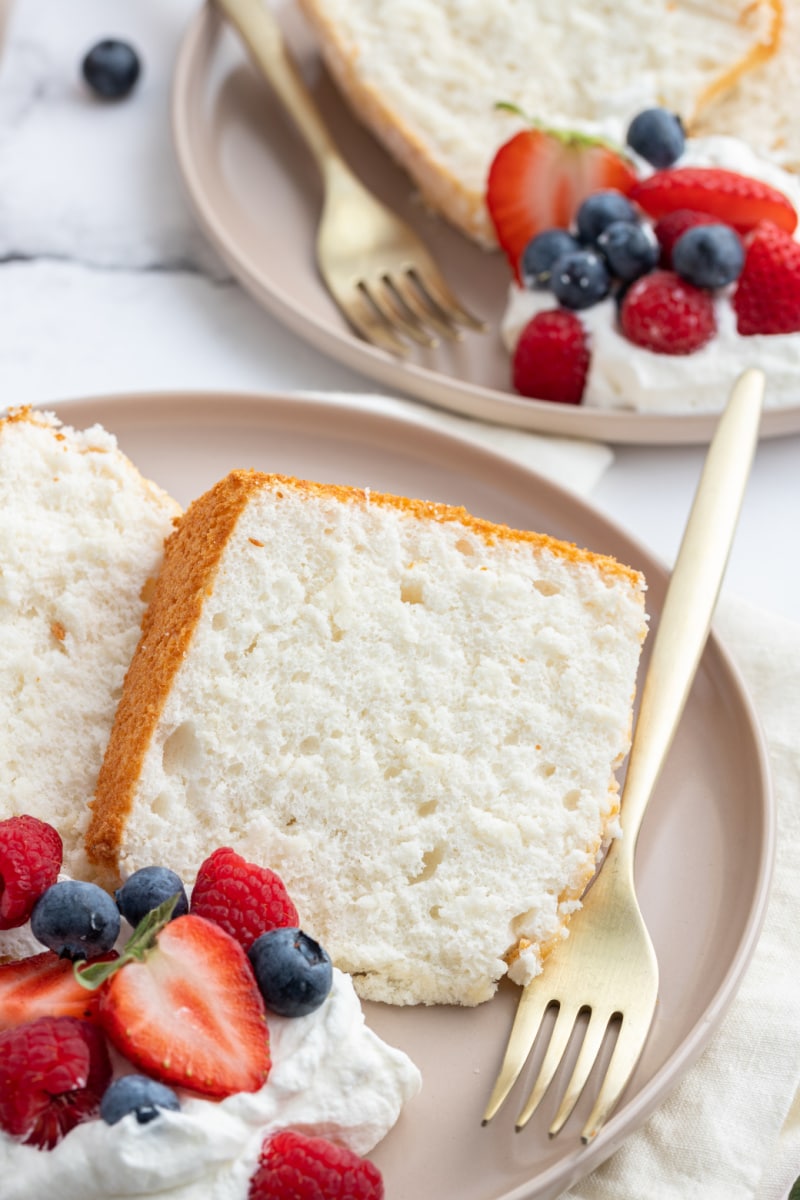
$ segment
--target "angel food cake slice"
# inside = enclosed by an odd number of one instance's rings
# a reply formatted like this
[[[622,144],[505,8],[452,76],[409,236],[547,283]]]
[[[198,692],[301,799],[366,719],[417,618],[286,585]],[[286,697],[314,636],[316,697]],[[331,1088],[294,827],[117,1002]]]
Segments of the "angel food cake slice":
[[[181,509],[166,493],[142,477],[117,446],[115,439],[98,426],[80,432],[66,426],[50,414],[19,408],[0,421],[0,728],[1,819],[24,812],[57,823],[65,841],[67,870],[79,874],[85,861],[83,844],[93,792],[126,671],[140,635],[147,583],[157,575],[162,561],[164,541]]]
[[[223,842],[278,871],[305,917],[306,929],[326,946],[336,965],[352,974],[361,997],[395,1003],[478,1003],[489,998],[508,969],[521,982],[537,972],[546,948],[561,936],[615,824],[618,802],[615,773],[629,745],[635,677],[645,626],[642,576],[615,561],[548,538],[471,518],[463,509],[251,472],[234,472],[193,504],[166,545],[165,563],[126,682],[98,785],[87,842],[89,856],[101,869],[123,876],[153,861],[166,861],[189,881],[210,848]]]

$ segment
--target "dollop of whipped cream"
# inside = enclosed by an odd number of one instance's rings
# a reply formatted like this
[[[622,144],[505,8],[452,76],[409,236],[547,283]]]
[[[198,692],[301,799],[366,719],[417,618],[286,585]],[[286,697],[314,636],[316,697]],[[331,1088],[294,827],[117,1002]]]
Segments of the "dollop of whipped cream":
[[[588,407],[658,413],[682,413],[722,411],[735,379],[748,367],[759,366],[769,378],[764,403],[772,407],[800,404],[800,333],[740,336],[728,289],[715,299],[717,333],[708,344],[690,355],[666,355],[652,352],[629,341],[619,332],[615,299],[609,298],[577,314],[590,335],[591,357],[583,404]],[[678,166],[719,167],[762,180],[784,193],[800,213],[800,180],[774,163],[756,154],[746,143],[733,137],[712,136],[688,140]],[[536,313],[558,306],[548,290],[529,290],[512,283],[500,330],[505,344],[512,355],[522,329]],[[642,177],[653,169],[638,160]]]
[[[272,1066],[266,1084],[256,1093],[239,1093],[217,1102],[181,1092],[181,1112],[162,1111],[154,1121],[141,1126],[132,1113],[111,1127],[98,1118],[74,1127],[51,1151],[23,1145],[0,1131],[0,1175],[3,1200],[37,1200],[54,1194],[61,1200],[109,1200],[110,1196],[144,1200],[245,1200],[265,1135],[286,1128],[331,1139],[362,1155],[368,1153],[396,1123],[403,1105],[419,1091],[422,1076],[406,1054],[385,1044],[367,1025],[350,977],[334,968],[332,991],[321,1007],[307,1016],[290,1019],[268,1014]],[[14,948],[24,941],[24,931],[15,931]],[[43,951],[38,942],[30,953]],[[9,948],[0,941],[0,954]]]

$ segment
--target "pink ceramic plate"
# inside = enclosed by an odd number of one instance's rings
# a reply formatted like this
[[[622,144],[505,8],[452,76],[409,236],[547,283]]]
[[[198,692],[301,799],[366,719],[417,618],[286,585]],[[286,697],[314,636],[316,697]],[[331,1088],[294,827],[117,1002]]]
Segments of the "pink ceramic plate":
[[[550,1200],[606,1158],[646,1118],[708,1042],[739,983],[757,939],[767,897],[775,819],[763,748],[743,685],[720,643],[711,637],[684,718],[642,832],[637,863],[641,901],[661,965],[662,989],[653,1032],[620,1109],[591,1146],[583,1148],[579,1139],[584,1103],[559,1137],[550,1141],[545,1130],[555,1110],[546,1099],[541,1113],[521,1135],[512,1131],[528,1072],[492,1125],[481,1129],[481,1115],[502,1054],[518,993],[511,985],[478,1009],[366,1007],[369,1022],[383,1037],[407,1050],[423,1070],[424,1088],[374,1155],[385,1175],[388,1200]],[[639,545],[577,498],[504,458],[410,420],[374,414],[339,401],[276,396],[198,395],[148,395],[69,401],[57,406],[62,418],[81,427],[97,421],[112,431],[143,473],[165,487],[184,505],[232,468],[250,467],[463,505],[477,515],[518,527],[538,529],[612,555],[646,572],[651,619],[657,620],[667,580],[666,570]]]
[[[313,248],[322,195],[316,166],[280,103],[252,69],[238,40],[211,8],[203,7],[187,31],[174,75],[173,124],[178,162],[202,226],[234,275],[273,316],[325,353],[385,387],[473,417],[542,432],[628,443],[707,442],[717,422],[713,414],[667,415],[612,411],[526,400],[511,393],[509,358],[501,343],[498,329],[508,289],[508,270],[501,256],[480,250],[416,203],[409,181],[371,137],[355,121],[320,64],[315,44],[293,4],[268,0],[276,8],[287,37],[339,145],[361,178],[422,235],[465,304],[490,322],[488,335],[469,334],[457,348],[446,344],[433,351],[414,351],[405,363],[360,340],[348,329],[316,272]],[[763,437],[800,431],[800,406],[767,411],[762,422]]]

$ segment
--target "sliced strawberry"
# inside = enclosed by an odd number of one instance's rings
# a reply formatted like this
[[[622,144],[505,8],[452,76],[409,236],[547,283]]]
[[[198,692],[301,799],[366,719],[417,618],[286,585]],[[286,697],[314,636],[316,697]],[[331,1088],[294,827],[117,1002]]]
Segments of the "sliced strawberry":
[[[763,220],[769,220],[790,234],[797,226],[798,214],[788,197],[775,188],[759,180],[720,168],[683,167],[660,171],[637,183],[630,192],[630,198],[655,220],[677,209],[688,209],[708,214],[744,234]]]
[[[607,144],[578,134],[532,129],[520,132],[500,147],[490,167],[487,183],[487,205],[500,244],[505,252],[517,282],[521,282],[520,261],[523,250],[532,237],[549,228],[570,226],[582,201],[600,189],[614,189],[628,194],[638,181],[633,168]]]
[[[131,944],[124,950],[119,968],[107,978],[100,993],[99,1012],[102,1026],[117,1049],[136,1066],[161,1081],[213,1097],[258,1090],[266,1080],[271,1062],[264,1004],[244,950],[231,936],[207,919],[189,914],[167,922],[151,944],[131,955]],[[83,972],[91,977],[94,963]]]
[[[744,267],[733,297],[733,306],[737,316],[737,329],[740,334],[746,336],[761,334],[773,335],[800,332],[800,243],[780,229],[766,222],[756,228],[747,243]]]
[[[41,1016],[67,1016],[88,1020],[95,1020],[99,999],[98,994],[88,992],[75,980],[72,962],[59,957],[50,950],[21,960],[0,965],[0,1030],[35,1020]],[[103,961],[110,961],[116,958],[116,953],[103,956]]]

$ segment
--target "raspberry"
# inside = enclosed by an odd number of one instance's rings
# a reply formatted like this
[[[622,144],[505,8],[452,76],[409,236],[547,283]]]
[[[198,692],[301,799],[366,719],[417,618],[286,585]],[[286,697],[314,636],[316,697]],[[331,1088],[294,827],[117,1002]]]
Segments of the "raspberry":
[[[660,261],[661,266],[667,269],[672,268],[672,251],[675,244],[684,233],[697,225],[712,224],[718,223],[714,217],[704,213],[686,209],[677,209],[662,216],[656,223],[654,227],[654,234],[661,248]]]
[[[278,875],[268,869],[248,862],[230,848],[220,848],[213,852],[200,867],[191,898],[191,912],[214,922],[239,942],[246,952],[261,933],[280,927],[293,927],[299,924],[297,911]]]
[[[632,342],[654,352],[669,355],[686,355],[701,349],[716,333],[716,320],[713,301],[710,293],[701,290],[684,281],[675,272],[657,270],[635,282],[627,291],[620,310],[620,322],[623,334]]]
[[[248,1200],[382,1200],[385,1191],[380,1173],[374,1164],[320,1137],[311,1137],[288,1130],[267,1137],[262,1148],[258,1167],[250,1182]]]
[[[521,333],[513,359],[513,385],[520,394],[531,398],[578,405],[583,395],[590,359],[587,334],[579,318],[572,312],[561,309],[541,311],[530,320]]]
[[[0,1032],[0,1126],[11,1136],[44,1149],[50,1149],[77,1124],[97,1115],[101,1098],[111,1078],[112,1068],[102,1034],[96,1026],[75,1018],[47,1016]]]
[[[800,333],[800,244],[791,236],[771,223],[763,222],[752,234],[747,245],[744,266],[732,302],[737,315],[737,328],[740,335]]]
[[[61,838],[52,826],[29,815],[20,815],[0,821],[0,929],[10,929],[23,925],[29,918],[35,903],[47,888],[56,882],[62,861],[63,847]]]

